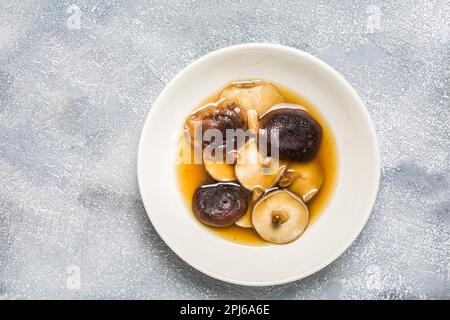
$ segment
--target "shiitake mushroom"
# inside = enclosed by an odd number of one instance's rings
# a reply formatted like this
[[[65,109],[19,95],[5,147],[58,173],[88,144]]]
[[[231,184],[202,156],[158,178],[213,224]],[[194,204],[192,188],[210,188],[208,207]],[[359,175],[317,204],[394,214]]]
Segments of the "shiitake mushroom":
[[[253,200],[249,200],[249,202],[247,210],[245,214],[235,222],[235,226],[236,225],[242,228],[253,228],[252,221],[252,211],[254,202]]]
[[[300,197],[287,190],[276,190],[268,193],[254,205],[252,215],[252,223],[254,228],[261,237],[267,241],[280,244],[289,242],[295,240],[303,233],[307,226],[309,221],[309,210]]]
[[[312,161],[300,163],[298,162],[294,162],[290,163],[286,171],[279,181],[279,187],[287,187],[288,189],[301,197],[305,203],[312,199],[320,189],[324,178],[322,167],[319,161],[316,159]]]
[[[278,108],[274,107],[261,117],[259,125],[259,137],[267,140],[267,150],[270,156],[272,138],[271,140],[271,133],[278,129],[279,139],[279,154],[280,158],[299,162],[306,162],[314,159],[319,149],[322,137],[322,129],[319,123],[307,112],[299,108]]]
[[[236,180],[235,172],[233,164],[227,163],[226,159],[224,160],[218,160],[213,157],[211,158],[205,153],[203,153],[203,161],[204,167],[208,173],[214,180],[224,182],[228,182]]]
[[[245,188],[251,191],[258,189],[263,193],[267,189],[273,187],[278,181],[285,171],[287,166],[285,161],[280,161],[276,163],[271,163],[265,164],[266,160],[273,160],[269,158],[264,158],[262,154],[258,150],[258,143],[253,139],[249,139],[238,151],[238,159],[234,168],[236,177],[241,185]]]
[[[253,81],[244,81],[234,82],[224,89],[220,95],[220,98],[225,98],[234,102],[245,108],[247,112],[251,110],[255,111],[260,115],[267,111],[273,105],[284,102],[284,98],[277,88],[273,84],[258,80]]]
[[[240,107],[237,103],[225,99],[221,99],[216,103],[209,104],[190,115],[185,122],[185,128],[190,135],[193,142],[195,138],[195,125],[201,124],[202,131],[201,132],[202,143],[205,148],[211,142],[217,145],[226,146],[227,143],[234,143],[237,138],[233,137],[233,141],[226,141],[226,133],[227,129],[237,130],[238,129],[247,129],[247,114],[244,108]],[[203,141],[204,133],[210,129],[216,129],[220,131],[222,135],[222,141]]]
[[[192,205],[193,211],[196,217],[202,222],[207,225],[217,227],[226,227],[232,225],[247,212],[249,197],[249,193],[244,188],[237,184],[231,183],[219,183],[215,184],[212,184],[200,186],[195,192]]]

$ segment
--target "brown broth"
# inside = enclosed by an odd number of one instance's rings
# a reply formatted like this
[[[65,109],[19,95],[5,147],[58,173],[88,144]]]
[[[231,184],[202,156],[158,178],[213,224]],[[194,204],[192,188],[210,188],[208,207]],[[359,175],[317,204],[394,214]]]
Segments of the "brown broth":
[[[310,214],[310,220],[309,225],[315,222],[320,215],[324,210],[332,195],[333,191],[337,184],[338,162],[335,140],[328,124],[322,116],[312,104],[293,91],[273,83],[284,97],[286,102],[298,104],[304,106],[307,110],[320,124],[323,130],[323,137],[317,158],[322,167],[324,178],[323,183],[319,191],[307,204]],[[202,164],[194,164],[178,163],[176,166],[176,174],[182,196],[193,217],[197,220],[192,213],[191,204],[194,193],[197,188],[203,184],[214,181],[209,176]],[[260,237],[252,228],[242,228],[235,225],[230,227],[222,228],[204,226],[222,238],[232,242],[247,245],[272,245]],[[217,101],[219,95],[222,90],[219,90],[201,103],[199,107],[204,106],[205,104]],[[180,138],[180,155],[186,143],[184,138]]]

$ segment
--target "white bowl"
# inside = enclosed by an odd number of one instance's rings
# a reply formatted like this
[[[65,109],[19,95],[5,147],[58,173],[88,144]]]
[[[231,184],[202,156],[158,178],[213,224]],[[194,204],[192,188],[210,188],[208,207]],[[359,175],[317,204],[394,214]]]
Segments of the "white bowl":
[[[302,51],[280,45],[266,44],[246,44],[225,48],[211,53],[199,59],[180,72],[163,90],[151,108],[143,128],[139,146],[137,169],[139,186],[144,205],[151,222],[163,240],[180,258],[195,268],[212,277],[235,284],[260,286],[280,284],[303,278],[325,267],[342,254],[358,236],[370,215],[377,193],[380,173],[378,146],[374,129],[365,106],[354,90],[338,72],[320,60]],[[325,210],[298,240],[288,244],[262,247],[241,245],[224,240],[200,225],[186,207],[178,188],[175,171],[175,159],[177,151],[177,138],[186,116],[204,99],[231,81],[241,79],[266,79],[297,92],[314,104],[329,124],[336,140],[339,160],[337,186]]]

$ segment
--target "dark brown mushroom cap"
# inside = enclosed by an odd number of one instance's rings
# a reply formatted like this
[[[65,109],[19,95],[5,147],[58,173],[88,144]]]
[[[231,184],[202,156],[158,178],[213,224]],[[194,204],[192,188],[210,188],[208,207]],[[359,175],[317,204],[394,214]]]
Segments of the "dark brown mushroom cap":
[[[192,206],[195,216],[202,222],[207,225],[217,227],[226,227],[232,225],[247,212],[249,194],[244,188],[237,184],[231,183],[218,183],[216,184],[204,185],[198,188],[194,194]]]
[[[218,102],[208,105],[201,109],[190,115],[186,121],[185,126],[193,139],[194,137],[194,127],[196,122],[202,124],[202,137],[206,130],[211,129],[217,129],[222,133],[223,141],[211,141],[218,145],[226,146],[226,130],[229,129],[247,129],[247,115],[245,110],[233,102],[228,100],[222,100]],[[203,146],[207,146],[210,142],[206,141],[202,141]]]
[[[322,137],[322,129],[319,123],[310,115],[305,111],[301,109],[285,108],[280,109],[275,109],[262,116],[259,128],[264,130],[259,130],[259,135],[266,139],[268,146],[268,152],[270,155],[271,145],[271,134],[272,130],[277,129],[279,133],[279,155],[281,159],[303,162],[309,161],[315,158],[319,149]]]

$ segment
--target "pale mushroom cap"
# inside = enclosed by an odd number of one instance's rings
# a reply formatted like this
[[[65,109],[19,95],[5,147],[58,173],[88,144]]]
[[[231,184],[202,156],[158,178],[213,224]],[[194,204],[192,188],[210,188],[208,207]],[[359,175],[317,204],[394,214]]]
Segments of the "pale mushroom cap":
[[[303,201],[307,202],[313,198],[319,190],[323,182],[323,171],[320,163],[317,159],[311,162],[301,163],[291,163],[288,167],[286,174],[296,173],[296,177],[293,181],[288,187],[289,190],[293,192],[302,197]]]
[[[209,157],[205,155],[207,153],[203,153],[203,160],[204,166],[209,175],[214,179],[218,181],[225,182],[235,181],[236,179],[234,168],[234,165],[228,163],[223,159],[218,160]]]
[[[279,179],[285,171],[287,166],[285,161],[278,161],[280,162],[273,161],[271,167],[264,167],[263,164],[265,158],[259,153],[257,143],[255,139],[249,139],[239,150],[239,156],[235,168],[235,175],[242,186],[251,191],[252,191],[256,188],[260,188],[263,190],[270,188],[277,184]]]
[[[251,228],[253,227],[252,220],[252,216],[253,204],[250,200],[247,211],[240,219],[235,222],[236,225],[243,228]]]
[[[309,221],[309,212],[307,207],[299,197],[292,193],[286,190],[277,190],[269,193],[262,198],[253,206],[252,219],[253,226],[259,235],[266,241],[279,244],[291,242],[299,237],[303,233],[307,226]],[[274,223],[277,213],[281,213],[281,223]]]
[[[248,128],[256,133],[256,132],[258,128],[259,120],[259,116],[257,111],[255,110],[248,110],[247,113],[247,118]]]
[[[271,106],[285,101],[282,95],[275,86],[272,85],[263,81],[244,81],[233,83],[222,91],[220,98],[225,98],[234,102],[247,110],[256,110],[258,114],[262,114],[268,110]]]

